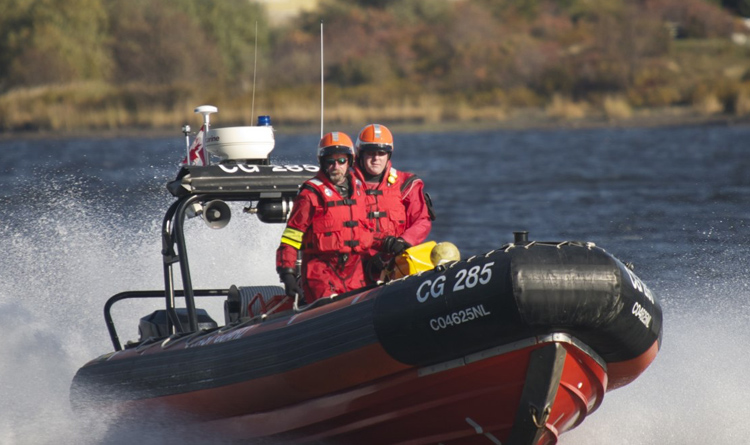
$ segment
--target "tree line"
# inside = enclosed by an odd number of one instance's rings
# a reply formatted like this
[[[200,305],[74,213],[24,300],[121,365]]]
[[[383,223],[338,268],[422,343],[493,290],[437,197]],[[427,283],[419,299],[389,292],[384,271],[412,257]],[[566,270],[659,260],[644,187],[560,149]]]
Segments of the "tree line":
[[[324,26],[324,68],[326,85],[333,97],[360,106],[388,106],[398,100],[434,95],[443,103],[460,101],[471,106],[522,107],[539,106],[560,97],[596,103],[618,94],[631,106],[661,106],[687,103],[702,91],[711,91],[724,102],[746,88],[747,75],[722,80],[673,58],[676,40],[729,41],[733,34],[748,32],[739,17],[750,14],[750,0],[321,0],[317,7],[280,26],[272,27],[262,4],[245,0],[0,0],[0,94],[53,85],[110,85],[118,88],[119,102],[140,104],[144,97],[168,107],[180,98],[202,96],[228,98],[251,94],[255,87],[266,92],[270,103],[300,98],[310,100],[320,92],[320,26]],[[739,58],[746,58],[748,49],[740,49]],[[730,51],[724,45],[716,51]]]

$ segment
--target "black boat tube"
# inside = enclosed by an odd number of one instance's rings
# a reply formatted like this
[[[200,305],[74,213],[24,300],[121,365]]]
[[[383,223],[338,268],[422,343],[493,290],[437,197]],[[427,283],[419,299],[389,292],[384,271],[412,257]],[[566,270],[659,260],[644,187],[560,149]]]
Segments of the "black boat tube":
[[[388,353],[397,360],[415,366],[426,366],[522,339],[556,333],[567,333],[586,344],[606,362],[619,362],[638,357],[661,339],[662,315],[658,301],[634,273],[613,256],[590,243],[544,243],[533,242],[520,246],[514,245],[444,267],[394,281],[379,289],[374,312],[374,323],[379,340]]]

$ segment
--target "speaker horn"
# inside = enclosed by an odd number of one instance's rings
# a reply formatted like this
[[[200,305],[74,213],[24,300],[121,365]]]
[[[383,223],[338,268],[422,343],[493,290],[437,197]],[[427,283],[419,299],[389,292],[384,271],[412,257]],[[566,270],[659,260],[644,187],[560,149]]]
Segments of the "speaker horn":
[[[213,229],[220,229],[225,227],[229,222],[231,218],[231,212],[229,206],[224,201],[218,200],[213,200],[203,205],[202,214],[202,218],[209,227]]]

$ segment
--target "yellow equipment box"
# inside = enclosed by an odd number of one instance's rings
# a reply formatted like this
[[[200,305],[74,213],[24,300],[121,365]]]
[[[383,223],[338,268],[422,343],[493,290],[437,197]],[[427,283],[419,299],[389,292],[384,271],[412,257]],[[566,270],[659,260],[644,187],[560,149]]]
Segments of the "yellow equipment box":
[[[395,258],[393,269],[389,275],[391,279],[397,279],[407,275],[411,275],[423,271],[429,270],[435,267],[432,262],[430,256],[436,243],[435,241],[430,241],[408,248],[400,255]]]

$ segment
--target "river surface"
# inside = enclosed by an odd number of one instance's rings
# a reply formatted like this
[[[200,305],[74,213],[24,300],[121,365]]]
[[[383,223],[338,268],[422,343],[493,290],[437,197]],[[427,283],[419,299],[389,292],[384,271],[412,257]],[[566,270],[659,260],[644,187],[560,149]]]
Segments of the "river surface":
[[[512,231],[528,230],[530,240],[579,240],[592,242],[630,263],[662,302],[665,320],[662,350],[651,367],[634,383],[606,394],[603,405],[574,430],[562,436],[561,444],[745,444],[750,436],[750,386],[748,257],[750,252],[750,126],[697,126],[691,127],[396,134],[395,164],[424,178],[438,216],[429,239],[454,242],[466,258],[512,241]],[[185,150],[185,139],[177,132],[174,138],[0,140],[0,268],[0,444],[116,443],[106,431],[114,421],[105,414],[85,419],[70,410],[68,388],[75,371],[91,358],[112,350],[101,312],[107,297],[124,290],[160,289],[163,285],[159,232],[163,213],[172,200],[163,185],[174,177]],[[198,287],[224,287],[237,283],[276,284],[274,254],[283,226],[263,224],[237,211],[226,230],[194,230],[191,261]],[[318,134],[289,136],[277,127],[274,164],[314,163]],[[155,308],[134,304],[113,313],[122,339],[137,339],[137,320]],[[168,443],[179,435],[179,426],[165,422],[162,426],[122,436],[122,443]]]

